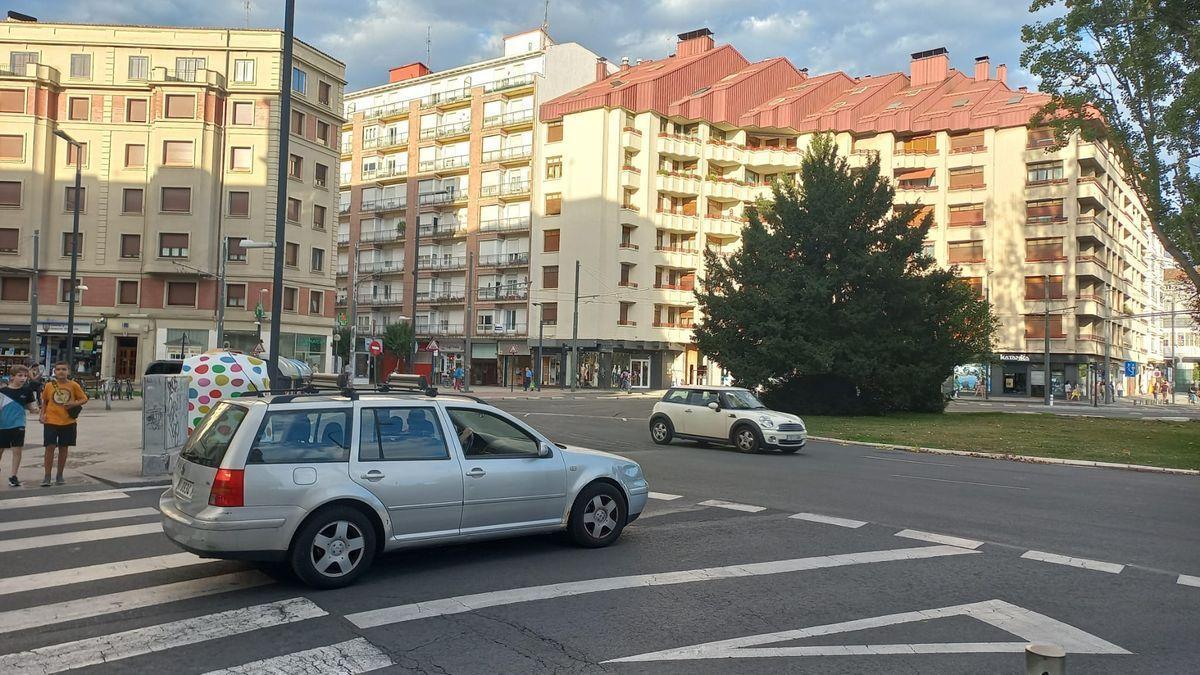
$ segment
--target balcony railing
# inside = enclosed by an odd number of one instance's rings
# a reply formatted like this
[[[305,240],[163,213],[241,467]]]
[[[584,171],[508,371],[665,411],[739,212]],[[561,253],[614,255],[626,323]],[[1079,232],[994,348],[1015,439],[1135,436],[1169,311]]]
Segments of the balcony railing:
[[[469,155],[464,154],[451,157],[444,157],[434,160],[433,170],[438,171],[469,167]]]
[[[395,307],[402,306],[404,301],[401,295],[397,294],[395,295],[361,295],[357,297],[356,302],[359,305],[364,305],[378,307]]]
[[[525,180],[523,181],[511,181],[494,185],[486,185],[481,187],[481,197],[510,196],[524,194],[528,193],[530,189],[530,181]]]
[[[484,162],[507,161],[512,161],[526,159],[532,156],[532,145],[522,145],[483,152],[482,159]]]
[[[1103,260],[1103,259],[1097,256],[1088,254],[1076,255],[1076,262],[1091,262],[1096,264],[1102,268],[1108,270],[1108,265]]]
[[[469,87],[431,94],[431,99],[433,104],[438,105],[448,104],[470,98],[471,96],[471,91]]]
[[[405,236],[405,230],[402,226],[397,228],[387,229],[365,230],[360,233],[360,241],[367,243],[388,242],[402,240]]]
[[[487,129],[491,128],[516,125],[531,121],[534,117],[534,113],[532,109],[524,109],[496,115],[485,116],[483,122],[483,128]]]
[[[665,245],[657,245],[655,248],[656,251],[678,253],[692,255],[696,254],[699,252],[696,248],[689,246]]]
[[[502,232],[528,230],[531,226],[531,216],[514,216],[505,218],[484,220],[480,224],[480,230],[484,232]]]
[[[464,121],[440,125],[436,127],[435,138],[441,138],[470,133],[471,123],[469,119]]]
[[[397,102],[375,106],[362,110],[364,118],[368,120],[398,115],[405,114],[409,111],[409,100],[406,100]]]
[[[348,273],[348,263],[339,263],[336,267],[336,274],[339,276],[346,276]]]
[[[393,210],[404,209],[407,205],[407,198],[383,198],[363,201],[361,207],[361,212],[383,212]]]
[[[187,83],[203,83],[225,89],[226,83],[226,77],[219,72],[204,68],[177,70],[172,70],[159,67],[151,68],[150,77],[150,82]]]
[[[463,335],[463,323],[444,323],[434,323],[416,324],[415,331],[418,335],[433,336],[459,336]]]
[[[350,236],[349,232],[339,232],[337,236],[337,245],[349,245]]]
[[[418,194],[418,204],[421,206],[431,206],[452,203],[455,199],[454,190],[447,189],[442,191]]]
[[[427,270],[444,270],[465,269],[466,265],[466,256],[436,255],[427,255],[418,255],[418,265],[420,269]]]
[[[653,327],[660,328],[693,328],[694,322],[690,320],[668,320],[664,321],[656,320],[653,323]]]
[[[520,75],[509,77],[484,84],[484,93],[488,93],[527,86],[534,82],[535,75],[531,74]]]
[[[519,252],[515,253],[505,253],[480,255],[478,259],[478,266],[484,267],[525,266],[529,264],[530,257],[528,252]]]
[[[511,336],[525,336],[527,333],[527,328],[525,323],[515,323],[507,325],[502,324],[482,325],[477,325],[475,329],[475,335],[480,336],[502,335]]]
[[[401,260],[375,260],[373,261],[360,261],[357,266],[358,272],[366,274],[400,273],[404,271],[404,262]]]
[[[479,288],[477,292],[477,299],[483,301],[495,301],[499,302],[524,300],[528,298],[528,289],[526,284],[519,284],[517,285],[510,285],[494,286]]]
[[[465,302],[466,294],[465,289],[450,289],[444,290],[418,291],[416,300],[420,303],[452,303],[456,304]]]
[[[401,135],[389,135],[378,136],[368,139],[362,140],[362,150],[368,150],[395,147],[408,144],[409,139],[407,134]]]
[[[443,222],[439,221],[436,225],[430,224],[421,225],[419,229],[419,234],[421,238],[436,237],[446,237],[465,236],[467,233],[467,225],[456,222]]]
[[[407,165],[397,165],[387,165],[381,166],[375,169],[366,169],[362,170],[362,180],[377,180],[394,177],[402,177],[407,175]]]
[[[694,285],[679,283],[660,283],[653,284],[655,289],[685,291],[690,291],[694,290]]]

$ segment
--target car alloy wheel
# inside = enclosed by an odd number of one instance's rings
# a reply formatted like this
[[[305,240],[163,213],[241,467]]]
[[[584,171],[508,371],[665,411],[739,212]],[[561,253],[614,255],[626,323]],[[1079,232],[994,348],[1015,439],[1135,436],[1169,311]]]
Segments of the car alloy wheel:
[[[366,538],[355,523],[343,520],[337,520],[329,523],[319,531],[313,539],[310,554],[310,559],[313,569],[323,576],[336,578],[344,576],[354,570],[362,560],[366,545]]]
[[[661,443],[667,439],[668,435],[668,431],[665,423],[661,421],[656,421],[652,427],[651,432],[654,440]]]
[[[585,531],[595,540],[603,540],[616,528],[620,518],[619,503],[608,495],[600,494],[592,498],[585,508],[583,515],[583,523]]]
[[[751,453],[757,450],[759,443],[757,435],[753,430],[747,427],[743,427],[742,429],[738,430],[735,436],[735,444],[740,451],[747,453]]]

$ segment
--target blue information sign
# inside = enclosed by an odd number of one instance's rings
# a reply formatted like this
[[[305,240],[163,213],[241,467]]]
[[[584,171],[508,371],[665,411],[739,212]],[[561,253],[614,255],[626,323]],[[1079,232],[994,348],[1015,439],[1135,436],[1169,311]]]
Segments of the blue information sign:
[[[1127,377],[1137,377],[1137,363],[1134,361],[1124,361],[1124,375]]]

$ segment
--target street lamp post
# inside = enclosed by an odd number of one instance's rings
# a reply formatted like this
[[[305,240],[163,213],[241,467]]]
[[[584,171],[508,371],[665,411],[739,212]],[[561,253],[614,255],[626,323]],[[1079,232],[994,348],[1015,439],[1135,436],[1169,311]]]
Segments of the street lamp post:
[[[34,230],[33,235],[32,279],[30,288],[31,310],[30,335],[30,359],[31,365],[40,363],[40,343],[38,331],[38,286],[40,274],[40,254],[39,250],[40,238],[40,231]]]
[[[54,134],[69,144],[68,155],[73,146],[76,155],[73,200],[72,243],[70,263],[70,293],[68,305],[66,359],[72,371],[74,370],[74,321],[77,298],[77,287],[78,248],[80,205],[82,153],[82,145],[60,129],[56,129]]]
[[[535,301],[532,305],[538,308],[539,316],[539,329],[537,353],[537,361],[535,367],[535,381],[537,385],[537,390],[541,391],[542,381],[543,341],[544,335],[544,303]]]
[[[227,286],[226,285],[226,262],[228,254],[228,238],[222,236],[219,249],[220,253],[220,258],[218,262],[218,285],[216,338],[216,343],[219,347],[224,348],[224,322]]]
[[[275,218],[272,298],[268,370],[271,380],[271,390],[275,389],[282,380],[279,365],[279,356],[281,333],[281,316],[283,300],[283,257],[286,240],[286,213],[288,181],[287,177],[291,106],[290,93],[292,89],[293,47],[295,0],[285,0],[285,7],[280,88],[280,105],[276,205]]]

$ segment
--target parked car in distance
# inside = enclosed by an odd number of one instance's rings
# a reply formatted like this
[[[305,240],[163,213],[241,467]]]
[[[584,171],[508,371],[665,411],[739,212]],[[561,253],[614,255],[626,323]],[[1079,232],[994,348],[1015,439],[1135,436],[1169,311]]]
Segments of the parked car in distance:
[[[150,363],[147,367],[144,375],[173,375],[182,373],[183,361],[178,359],[167,359],[165,360],[157,360]]]
[[[601,451],[557,445],[521,421],[477,399],[455,395],[436,397],[417,392],[347,395],[304,394],[220,401],[201,422],[183,449],[159,504],[165,534],[180,547],[205,557],[287,562],[301,580],[320,588],[347,586],[365,573],[378,553],[406,547],[564,530],[581,547],[601,547],[615,543],[625,526],[641,515],[650,488],[637,462]]]
[[[797,416],[767,409],[751,391],[742,388],[724,387],[687,386],[670,388],[653,408],[649,424],[652,440],[658,444],[668,444],[675,438],[732,445],[741,452],[751,453],[770,448],[785,453],[795,453],[807,443],[807,433],[803,420]]]

